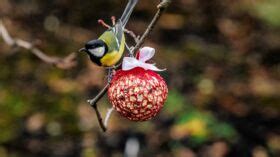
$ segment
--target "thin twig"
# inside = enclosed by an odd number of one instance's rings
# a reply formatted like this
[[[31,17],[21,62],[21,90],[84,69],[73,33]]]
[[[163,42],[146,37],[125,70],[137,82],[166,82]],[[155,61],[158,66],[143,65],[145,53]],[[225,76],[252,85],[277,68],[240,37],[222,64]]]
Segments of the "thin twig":
[[[108,125],[109,120],[112,113],[114,109],[113,107],[109,109],[108,109],[104,122],[105,127],[109,126]]]
[[[0,21],[0,34],[2,37],[4,41],[5,42],[10,46],[14,45],[14,41],[9,34],[7,30],[2,21],[1,19]]]
[[[130,30],[130,32],[126,30],[126,33],[133,37],[136,42],[136,44],[133,48],[131,52],[134,54],[141,46],[144,42],[144,41],[152,30],[158,21],[162,14],[169,5],[171,2],[171,0],[162,0],[160,4],[157,6],[158,10],[154,17],[143,34],[140,39],[132,32]],[[99,124],[101,128],[104,132],[106,131],[106,127],[108,120],[108,118],[110,115],[111,114],[109,111],[109,116],[108,115],[108,112],[105,120],[105,124],[103,123],[102,118],[99,111],[98,110],[97,106],[97,102],[104,96],[108,89],[109,85],[109,82],[97,95],[97,96],[90,100],[87,100],[94,109],[96,113]],[[119,67],[118,65],[117,67]]]
[[[101,128],[103,132],[106,132],[106,127],[103,122],[102,117],[97,107],[97,103],[106,93],[108,89],[109,85],[109,83],[107,83],[105,87],[99,92],[95,98],[88,100],[88,101],[93,108],[95,110],[98,121]]]
[[[95,110],[98,121],[100,126],[104,133],[105,131],[106,133],[106,127],[103,122],[102,117],[97,107],[97,104],[93,105],[92,106],[94,110]]]
[[[116,23],[116,21],[115,16],[112,16],[111,18],[112,24],[113,26],[111,26],[104,21],[103,19],[99,19],[98,22],[99,24],[108,29],[112,28],[113,27]],[[135,43],[137,43],[140,37],[141,36],[137,36],[134,32],[129,30],[125,28],[124,27],[124,32],[130,36],[134,39]]]
[[[97,102],[104,96],[108,89],[109,85],[109,83],[107,83],[105,87],[92,99],[89,99],[88,101],[92,107],[93,106],[96,105]]]
[[[134,40],[135,43],[138,43],[139,41],[140,36],[137,36],[134,32],[129,30],[125,28],[124,31],[126,33],[131,36]]]
[[[75,57],[76,59],[76,54],[74,53],[72,53],[67,56],[63,58],[61,58],[53,56],[49,56],[38,48],[34,47],[32,43],[24,40],[22,39],[12,38],[10,35],[3,22],[0,19],[0,35],[3,39],[6,44],[10,46],[17,46],[28,50],[33,54],[46,63],[54,65],[59,68],[64,69],[68,69],[73,67],[76,66],[76,62]]]
[[[144,41],[146,38],[148,36],[155,26],[162,14],[169,5],[171,2],[171,0],[162,0],[162,2],[156,7],[158,7],[158,11],[157,12],[150,23],[147,28],[143,34],[140,39],[134,47],[132,51],[133,54],[141,47],[144,42]]]

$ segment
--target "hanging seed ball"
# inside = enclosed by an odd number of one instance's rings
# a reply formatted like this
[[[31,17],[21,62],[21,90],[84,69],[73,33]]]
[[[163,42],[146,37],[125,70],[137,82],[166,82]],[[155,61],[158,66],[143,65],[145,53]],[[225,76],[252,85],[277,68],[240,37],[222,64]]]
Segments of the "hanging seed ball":
[[[118,112],[123,116],[130,120],[137,121],[143,121],[148,120],[155,116],[159,112],[163,105],[167,97],[168,90],[165,82],[161,76],[153,71],[144,69],[139,67],[126,71],[118,70],[112,80],[110,86],[108,90],[108,94],[109,100],[113,106],[116,110]]]

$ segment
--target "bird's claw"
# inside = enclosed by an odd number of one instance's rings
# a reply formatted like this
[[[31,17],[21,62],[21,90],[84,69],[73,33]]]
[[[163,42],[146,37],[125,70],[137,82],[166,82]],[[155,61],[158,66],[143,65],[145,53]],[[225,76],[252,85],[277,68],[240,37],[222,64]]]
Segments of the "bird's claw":
[[[108,81],[107,79],[108,83],[110,83],[112,79],[116,72],[115,69],[117,67],[114,66],[109,68],[108,69],[108,79],[107,77]]]

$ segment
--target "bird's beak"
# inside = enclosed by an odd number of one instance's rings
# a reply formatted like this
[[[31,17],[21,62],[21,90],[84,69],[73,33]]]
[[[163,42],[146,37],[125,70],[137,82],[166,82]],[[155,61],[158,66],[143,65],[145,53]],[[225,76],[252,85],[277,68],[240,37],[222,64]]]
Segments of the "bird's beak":
[[[86,52],[86,49],[84,48],[82,48],[78,51],[81,52]]]

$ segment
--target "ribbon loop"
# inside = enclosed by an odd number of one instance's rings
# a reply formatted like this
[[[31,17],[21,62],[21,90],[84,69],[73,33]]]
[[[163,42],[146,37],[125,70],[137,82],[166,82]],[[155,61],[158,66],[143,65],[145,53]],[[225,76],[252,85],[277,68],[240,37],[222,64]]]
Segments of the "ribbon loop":
[[[141,48],[139,54],[139,60],[133,57],[124,57],[122,65],[122,70],[126,71],[137,67],[141,67],[145,69],[146,70],[159,71],[163,71],[166,69],[160,69],[155,66],[155,64],[144,63],[153,57],[155,53],[155,49],[150,47],[143,47],[145,48]]]
[[[144,62],[145,62],[151,59],[155,54],[155,49],[150,47],[145,47],[141,49],[139,55],[139,61]]]

